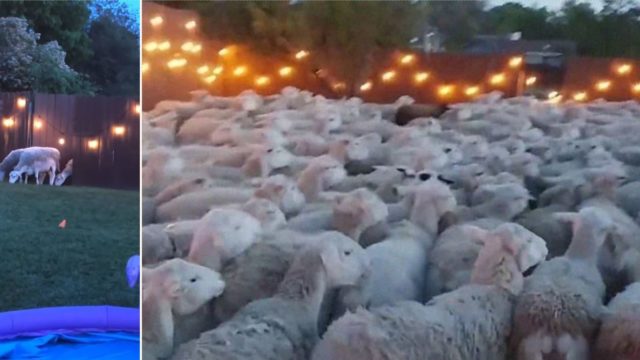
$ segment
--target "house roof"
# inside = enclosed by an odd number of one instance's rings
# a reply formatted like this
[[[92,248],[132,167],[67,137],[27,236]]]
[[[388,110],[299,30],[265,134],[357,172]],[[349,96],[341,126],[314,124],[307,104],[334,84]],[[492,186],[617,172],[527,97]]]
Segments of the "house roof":
[[[464,48],[464,52],[479,54],[502,53],[553,52],[570,56],[576,54],[576,46],[575,42],[567,40],[512,40],[504,36],[490,35],[477,35]]]

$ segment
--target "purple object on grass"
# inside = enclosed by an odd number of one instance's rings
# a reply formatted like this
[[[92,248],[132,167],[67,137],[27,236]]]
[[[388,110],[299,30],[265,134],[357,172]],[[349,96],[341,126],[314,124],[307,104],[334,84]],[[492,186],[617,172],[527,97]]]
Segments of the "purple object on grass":
[[[139,278],[140,274],[140,255],[133,255],[128,261],[126,267],[126,273],[129,287],[133,288],[136,284]]]

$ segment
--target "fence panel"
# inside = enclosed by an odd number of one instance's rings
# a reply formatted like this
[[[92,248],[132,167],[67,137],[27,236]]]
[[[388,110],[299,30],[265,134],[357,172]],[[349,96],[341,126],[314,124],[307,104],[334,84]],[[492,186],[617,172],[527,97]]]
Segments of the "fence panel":
[[[3,119],[0,140],[0,156],[3,157],[13,149],[31,146],[45,146],[58,148],[61,153],[61,168],[70,159],[74,159],[74,172],[71,183],[77,185],[132,189],[137,189],[139,185],[139,116],[136,110],[137,100],[123,97],[96,97],[50,94],[16,93],[0,93],[0,113]]]

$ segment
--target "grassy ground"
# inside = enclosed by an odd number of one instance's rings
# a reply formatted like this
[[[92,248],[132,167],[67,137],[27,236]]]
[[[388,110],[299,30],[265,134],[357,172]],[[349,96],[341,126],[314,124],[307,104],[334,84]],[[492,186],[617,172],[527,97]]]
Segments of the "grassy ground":
[[[138,307],[138,288],[128,288],[125,272],[126,263],[129,257],[139,252],[139,200],[137,192],[75,187],[56,187],[0,183],[0,312],[5,311],[38,307],[72,305],[99,305],[103,304],[134,307]],[[61,230],[57,225],[64,219],[68,220],[66,228]]]

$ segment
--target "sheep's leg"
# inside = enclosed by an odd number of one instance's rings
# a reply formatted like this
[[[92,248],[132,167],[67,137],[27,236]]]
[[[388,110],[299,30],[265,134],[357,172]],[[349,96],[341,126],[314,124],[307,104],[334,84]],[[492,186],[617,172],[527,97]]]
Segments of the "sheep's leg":
[[[543,355],[551,352],[553,346],[551,337],[538,333],[529,336],[523,340],[519,346],[519,353],[518,360],[543,360]]]
[[[54,185],[55,177],[55,169],[51,168],[49,172],[49,185],[52,186]]]
[[[589,358],[589,346],[586,341],[581,335],[575,338],[568,334],[564,334],[557,339],[557,347],[560,352],[566,355],[565,360],[585,360]]]
[[[42,182],[40,178],[40,174],[38,170],[36,170],[35,173],[36,185],[40,185]]]

